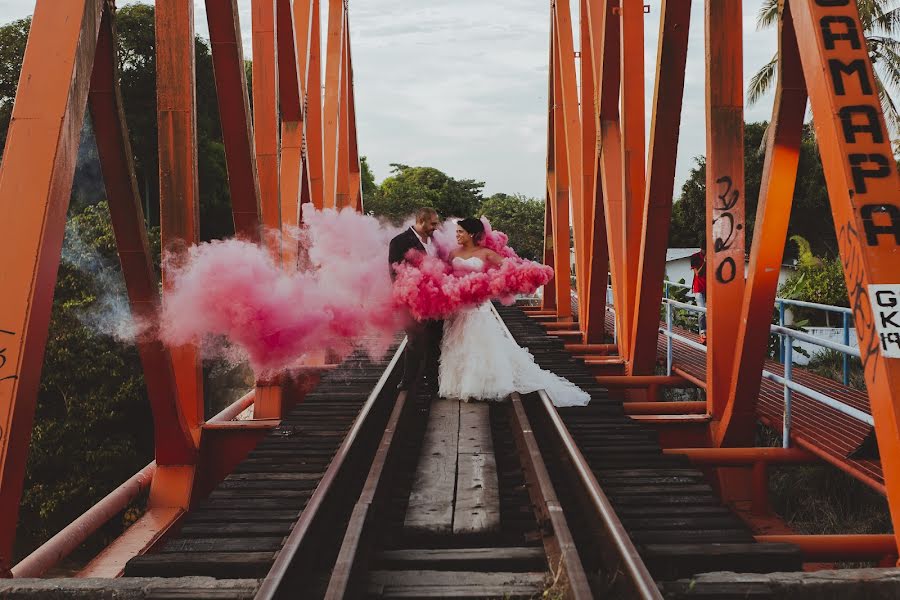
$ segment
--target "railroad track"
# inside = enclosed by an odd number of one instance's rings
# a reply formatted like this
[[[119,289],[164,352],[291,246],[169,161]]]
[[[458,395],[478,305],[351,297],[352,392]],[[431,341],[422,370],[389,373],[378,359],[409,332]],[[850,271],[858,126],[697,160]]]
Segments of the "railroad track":
[[[685,457],[663,455],[655,431],[625,416],[621,401],[611,400],[604,388],[599,388],[583,362],[568,355],[560,339],[548,337],[544,329],[517,307],[497,307],[499,314],[518,343],[530,349],[537,363],[583,387],[593,397],[588,407],[555,409],[544,393],[536,394],[526,406],[556,485],[567,493],[566,514],[583,516],[576,542],[587,571],[601,573],[603,594],[615,597],[652,597],[651,581],[666,588],[666,583],[706,572],[721,571],[760,573],[800,570],[803,564],[799,549],[788,544],[756,543],[747,526],[720,502],[700,470],[692,467]],[[736,583],[730,590],[720,589],[717,597],[749,597],[748,591]]]
[[[542,366],[570,379],[592,395],[589,407],[556,410],[543,392],[484,407],[480,442],[496,467],[496,523],[487,529],[464,532],[422,530],[409,527],[413,501],[434,442],[433,414],[448,407],[426,383],[413,393],[396,392],[404,343],[398,346],[389,360],[375,363],[358,354],[324,376],[319,384],[208,497],[187,515],[179,531],[164,542],[157,552],[134,558],[126,565],[125,576],[145,577],[209,576],[225,580],[257,580],[256,586],[215,591],[216,598],[496,597],[537,598],[548,592],[563,597],[662,598],[658,585],[717,569],[760,573],[801,568],[800,551],[784,544],[757,544],[744,524],[720,504],[700,472],[682,458],[663,455],[653,431],[625,416],[621,402],[610,398],[582,363],[565,352],[562,344],[519,309],[498,307],[498,313],[517,342],[528,348]],[[459,440],[451,467],[462,469],[463,416],[457,426]],[[449,494],[455,503],[463,502],[461,469]],[[458,404],[460,415],[473,405]]]

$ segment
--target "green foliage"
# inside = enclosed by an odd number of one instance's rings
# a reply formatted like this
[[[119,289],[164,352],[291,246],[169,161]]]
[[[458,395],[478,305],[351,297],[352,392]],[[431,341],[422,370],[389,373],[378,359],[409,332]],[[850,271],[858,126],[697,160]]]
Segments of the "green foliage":
[[[522,257],[531,260],[541,260],[543,256],[544,240],[544,218],[545,208],[544,201],[519,195],[510,195],[498,193],[486,199],[481,206],[481,214],[487,217],[494,228],[504,232],[509,236],[510,245]]]
[[[820,254],[835,255],[837,251],[836,237],[832,219],[827,217],[831,212],[821,163],[813,129],[807,125],[803,132],[797,177],[789,226],[789,235],[798,234],[811,241],[813,251]],[[705,245],[706,201],[706,162],[704,157],[696,157],[696,163],[682,187],[680,198],[673,206],[669,237],[669,245],[673,247],[701,247]],[[749,251],[753,234],[761,184],[767,123],[747,123],[744,130],[745,180],[743,192],[746,200],[746,247]]]
[[[843,382],[843,365],[844,355],[838,351],[824,348],[813,354],[809,363],[804,368],[809,371],[839,382]],[[866,391],[864,371],[860,359],[852,356],[848,360],[848,381],[849,387],[862,391]]]
[[[800,236],[794,236],[790,237],[797,245],[800,251],[797,270],[779,289],[779,295],[784,298],[838,306],[848,306],[848,298],[842,266],[839,259],[815,257],[811,251],[809,242]]]
[[[123,344],[85,325],[84,313],[97,308],[110,290],[109,282],[121,277],[106,202],[101,202],[72,217],[66,227],[65,259],[60,265],[34,423],[18,529],[18,553],[25,553],[60,529],[149,462],[153,456],[152,420],[138,356],[134,346]],[[113,521],[105,533],[113,536],[122,523]]]
[[[368,204],[375,197],[379,190],[373,173],[367,161],[367,157],[363,156],[360,159],[361,185],[364,203],[364,205]]]
[[[392,174],[383,181],[377,193],[365,205],[368,212],[397,222],[408,216],[421,206],[430,206],[436,209],[442,217],[463,217],[476,215],[483,200],[482,193],[484,183],[469,179],[457,180],[435,168],[429,167],[413,167],[406,165],[392,163]]]
[[[120,83],[134,160],[136,177],[144,202],[146,217],[150,224],[159,224],[158,151],[155,52],[155,22],[153,5],[133,4],[119,8],[116,13],[117,53],[120,65]],[[195,39],[197,111],[197,148],[201,219],[200,236],[205,240],[232,235],[233,229],[224,148],[220,126],[211,52],[207,43],[199,38]],[[13,101],[31,21],[23,18],[0,28],[0,142],[5,143]],[[90,127],[85,126],[85,136],[79,151],[83,173],[76,173],[73,211],[77,211],[86,200],[77,195],[78,189],[87,186],[91,191],[100,185],[100,173],[96,167],[96,152]],[[89,193],[92,202],[101,197],[96,193]],[[93,153],[94,161],[84,155]]]
[[[900,10],[894,0],[857,0],[857,9],[866,40],[868,53],[873,66],[876,80],[875,84],[888,126],[896,136],[900,131],[900,114],[891,94],[900,88],[900,40],[897,39],[900,32]],[[752,77],[748,89],[748,104],[753,105],[775,84],[779,57],[778,53]],[[776,26],[780,20],[779,0],[764,0],[757,17],[757,25],[760,30]]]
[[[11,22],[0,27],[0,154],[2,154],[5,144],[21,67],[31,23],[31,17]]]

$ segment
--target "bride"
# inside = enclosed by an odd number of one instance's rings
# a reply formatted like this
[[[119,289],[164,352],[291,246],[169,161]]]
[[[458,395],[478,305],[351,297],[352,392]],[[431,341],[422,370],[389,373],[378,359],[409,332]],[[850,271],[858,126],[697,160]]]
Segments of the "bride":
[[[445,321],[441,347],[439,377],[439,395],[445,398],[501,401],[513,392],[524,394],[544,389],[556,407],[583,406],[589,404],[590,396],[569,381],[539,367],[530,353],[511,338],[491,309],[488,301],[477,307],[462,310]],[[485,231],[482,221],[474,218],[466,218],[457,222],[456,238],[460,248],[450,253],[449,259],[454,270],[465,272],[479,271],[500,265],[505,258],[492,250],[478,244]]]

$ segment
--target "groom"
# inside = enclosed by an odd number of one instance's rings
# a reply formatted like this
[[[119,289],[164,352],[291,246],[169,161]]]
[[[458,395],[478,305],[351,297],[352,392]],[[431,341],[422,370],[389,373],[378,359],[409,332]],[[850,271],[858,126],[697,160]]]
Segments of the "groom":
[[[418,382],[423,372],[426,379],[435,384],[437,383],[438,359],[443,328],[443,321],[431,320],[421,322],[412,320],[406,329],[407,341],[403,377],[397,389],[407,390]],[[392,281],[395,277],[394,265],[405,261],[406,254],[410,251],[420,252],[430,256],[437,256],[437,251],[432,239],[433,234],[440,224],[437,212],[432,207],[424,207],[417,210],[415,223],[408,229],[391,240],[389,248],[389,259]]]

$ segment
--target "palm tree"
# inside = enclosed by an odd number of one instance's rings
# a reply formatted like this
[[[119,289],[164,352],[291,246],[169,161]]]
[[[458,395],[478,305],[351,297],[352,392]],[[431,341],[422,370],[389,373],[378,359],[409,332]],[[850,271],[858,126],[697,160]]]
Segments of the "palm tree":
[[[891,96],[891,92],[900,90],[900,42],[895,38],[900,29],[900,7],[896,6],[896,0],[856,0],[862,26],[865,33],[869,56],[874,68],[877,91],[887,123],[896,138],[900,130],[900,112]],[[750,105],[756,103],[775,84],[778,56],[777,54],[753,76],[748,87],[747,100]],[[780,17],[779,0],[764,0],[757,17],[757,28],[761,30],[776,25]]]

